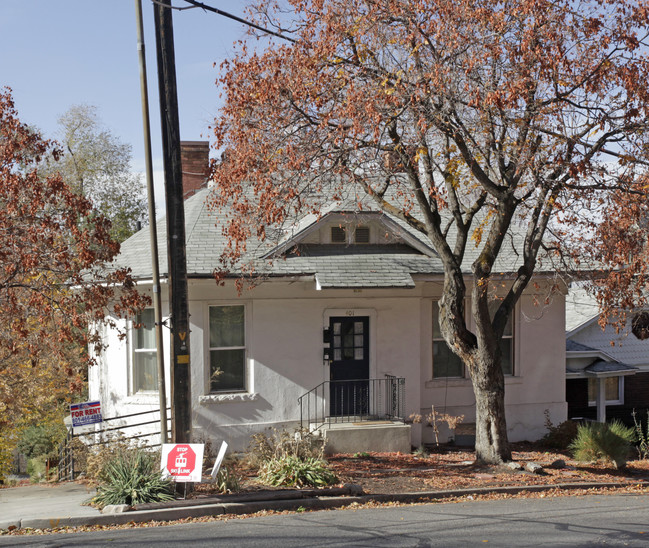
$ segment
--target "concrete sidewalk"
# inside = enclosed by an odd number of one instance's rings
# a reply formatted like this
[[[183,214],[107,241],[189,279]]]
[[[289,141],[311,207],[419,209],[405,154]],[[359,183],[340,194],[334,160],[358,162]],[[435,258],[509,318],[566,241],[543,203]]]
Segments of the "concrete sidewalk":
[[[19,528],[44,529],[90,525],[116,525],[130,522],[167,521],[193,517],[212,516],[224,514],[248,514],[264,510],[328,509],[341,507],[354,503],[362,504],[370,502],[395,502],[408,503],[432,501],[452,497],[498,493],[516,494],[522,492],[539,492],[551,490],[566,490],[600,488],[618,488],[636,486],[645,482],[607,483],[573,483],[506,487],[462,489],[439,491],[392,494],[359,494],[359,486],[314,490],[283,490],[216,496],[199,499],[179,500],[168,503],[142,505],[137,509],[121,513],[103,514],[93,507],[81,505],[95,494],[81,484],[67,482],[50,486],[34,486],[0,489],[0,529]]]
[[[51,519],[55,521],[64,518],[86,518],[99,515],[99,511],[91,506],[85,506],[81,504],[95,495],[95,489],[90,490],[83,484],[71,482],[57,484],[35,485],[0,489],[0,529],[6,529],[12,525],[19,527],[22,520],[37,519],[47,521]]]

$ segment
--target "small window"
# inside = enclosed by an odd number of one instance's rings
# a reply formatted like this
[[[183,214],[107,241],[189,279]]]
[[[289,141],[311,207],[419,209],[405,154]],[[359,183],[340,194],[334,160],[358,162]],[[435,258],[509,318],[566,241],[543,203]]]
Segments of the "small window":
[[[346,243],[346,231],[344,227],[337,226],[333,226],[331,229],[331,243]]]
[[[242,391],[246,389],[246,378],[245,319],[244,306],[210,306],[209,311],[209,318],[210,392],[237,391]]]
[[[369,227],[365,226],[357,226],[355,229],[355,244],[366,244],[370,243],[370,231]]]
[[[446,342],[442,337],[439,325],[439,304],[436,300],[433,304],[433,378],[447,378],[449,377],[460,378],[464,377],[464,367],[463,363],[459,357],[451,351]]]
[[[157,364],[157,356],[155,336],[154,308],[147,308],[137,315],[134,321],[133,328],[133,351],[132,366],[133,392],[157,391],[158,387]]]
[[[601,380],[605,383],[605,396],[607,405],[623,405],[623,377],[608,377]],[[588,394],[589,406],[596,406],[597,394],[598,379],[594,378],[588,378]]]

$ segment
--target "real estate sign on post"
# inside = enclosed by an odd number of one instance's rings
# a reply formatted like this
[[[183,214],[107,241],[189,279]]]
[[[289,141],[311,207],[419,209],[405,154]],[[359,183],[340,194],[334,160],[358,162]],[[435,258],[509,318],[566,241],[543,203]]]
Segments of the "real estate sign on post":
[[[200,482],[202,478],[202,464],[203,460],[204,444],[162,444],[161,469],[165,475],[170,476],[177,482]]]
[[[73,427],[79,427],[103,422],[102,421],[101,406],[100,401],[91,401],[87,402],[83,402],[70,405],[70,411]]]

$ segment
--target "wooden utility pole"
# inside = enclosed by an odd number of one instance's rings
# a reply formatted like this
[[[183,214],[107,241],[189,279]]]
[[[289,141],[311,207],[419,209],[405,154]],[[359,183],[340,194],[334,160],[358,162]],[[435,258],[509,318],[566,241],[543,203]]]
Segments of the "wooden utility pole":
[[[170,355],[172,438],[173,443],[186,443],[191,441],[191,400],[188,297],[186,262],[185,225],[183,197],[179,123],[172,18],[170,0],[158,0],[154,5],[154,12],[163,151],[166,205],[169,273],[169,296],[171,319],[171,351]]]
[[[148,88],[146,72],[146,61],[141,0],[135,0],[137,35],[138,56],[140,71],[141,97],[145,155],[149,223],[152,263],[152,284],[155,324],[156,356],[158,379],[161,437],[161,443],[168,443],[166,391],[162,328],[162,317],[157,232],[151,146],[148,96]]]

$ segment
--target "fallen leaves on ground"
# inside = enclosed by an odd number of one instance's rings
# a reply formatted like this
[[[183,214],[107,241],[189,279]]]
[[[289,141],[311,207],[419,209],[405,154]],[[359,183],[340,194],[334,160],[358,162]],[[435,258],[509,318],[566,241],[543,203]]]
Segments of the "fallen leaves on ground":
[[[509,486],[544,485],[557,485],[556,489],[546,490],[542,492],[524,491],[516,493],[474,492],[414,503],[368,501],[364,503],[353,502],[342,508],[355,509],[433,503],[464,503],[474,501],[500,500],[508,498],[543,498],[627,493],[636,494],[649,494],[649,460],[631,460],[623,471],[604,464],[583,464],[572,460],[568,454],[552,451],[539,450],[530,444],[513,444],[513,459],[524,466],[530,461],[544,466],[543,474],[511,470],[504,466],[488,466],[474,463],[474,453],[454,447],[433,448],[427,455],[392,453],[338,454],[327,459],[342,483],[360,484],[366,493],[375,494],[382,493],[389,494],[460,489],[494,488]],[[122,525],[103,525],[36,530],[30,529],[0,530],[0,535],[38,535],[138,528],[229,520],[294,513],[297,510],[263,510],[252,514],[227,514],[169,521],[130,522]],[[244,492],[266,489],[255,480],[254,472],[247,467],[238,471],[245,474],[242,484]],[[619,487],[580,488],[579,484],[595,483],[617,483]],[[196,493],[203,495],[210,491],[210,484],[202,484]],[[566,464],[561,468],[552,468],[548,466],[560,460]],[[300,508],[300,512],[337,510]],[[573,488],[566,490],[559,486],[572,483]]]
[[[649,461],[630,461],[626,469],[619,471],[606,464],[585,464],[574,461],[569,455],[552,451],[540,451],[524,444],[514,444],[513,459],[524,467],[528,463],[533,462],[543,466],[543,473],[537,474],[526,471],[515,471],[504,466],[476,465],[473,452],[451,447],[433,448],[427,455],[387,453],[340,454],[329,458],[330,466],[344,483],[355,483],[361,485],[366,493],[397,493],[471,488],[601,482],[606,483],[624,483],[649,480]],[[553,468],[549,465],[562,460],[566,466]]]

